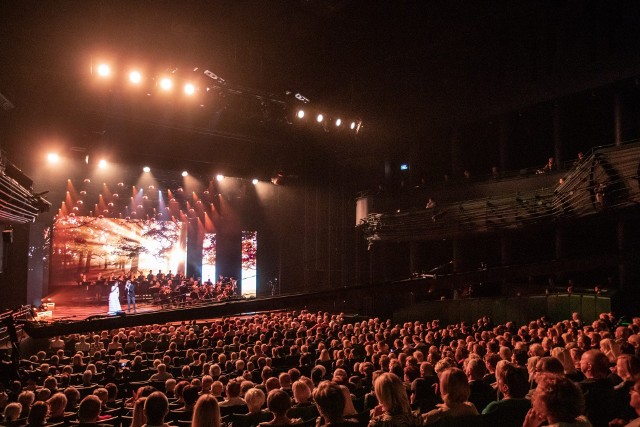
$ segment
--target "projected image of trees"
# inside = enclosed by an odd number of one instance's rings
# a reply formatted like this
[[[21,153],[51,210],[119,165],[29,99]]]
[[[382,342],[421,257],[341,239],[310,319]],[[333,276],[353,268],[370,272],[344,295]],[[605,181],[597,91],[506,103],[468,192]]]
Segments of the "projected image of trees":
[[[206,281],[210,279],[214,284],[217,280],[216,271],[216,233],[205,233],[203,241],[202,260],[202,280]]]
[[[253,231],[242,231],[242,287],[241,291],[242,295],[247,297],[256,296],[257,272],[257,232]]]
[[[149,221],[66,216],[59,219],[54,223],[51,263],[51,285],[75,285],[84,273],[90,282],[100,273],[104,276],[125,274],[142,271],[184,272],[186,253],[186,226],[180,221]]]

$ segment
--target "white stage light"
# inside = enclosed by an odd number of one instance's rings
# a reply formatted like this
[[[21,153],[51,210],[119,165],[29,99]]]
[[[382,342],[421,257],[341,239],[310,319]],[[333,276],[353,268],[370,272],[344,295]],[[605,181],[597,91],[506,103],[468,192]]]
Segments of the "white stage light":
[[[342,121],[341,120],[339,117],[338,119],[336,119],[335,123],[336,127],[342,126],[341,125]]]
[[[47,155],[47,159],[49,163],[56,163],[58,162],[60,158],[58,154],[56,153],[50,153]]]
[[[182,174],[183,178],[184,177],[188,176],[188,172],[187,171],[183,171]]]
[[[142,77],[140,72],[133,70],[135,71],[131,71],[129,75],[129,79],[132,84],[139,84],[141,81]]]
[[[195,87],[193,84],[189,83],[186,83],[184,87],[184,93],[189,96],[193,95],[195,92]]]
[[[109,76],[111,72],[110,67],[106,64],[102,63],[104,64],[100,64],[97,69],[98,75],[102,77],[107,77]]]
[[[304,110],[299,110],[297,113],[297,117],[300,119],[304,118],[305,114]]]
[[[252,181],[253,186],[254,185],[257,185],[259,182],[259,180],[254,178]]]
[[[172,83],[171,79],[167,78],[163,78],[160,82],[160,86],[163,90],[168,91],[172,88]]]
[[[353,130],[355,129],[356,125],[356,123],[355,122],[351,122],[350,129]]]
[[[149,173],[151,169],[149,168],[151,167],[146,166],[144,167],[143,168],[143,172],[148,173]]]
[[[219,182],[223,181],[225,177],[223,176],[225,175],[219,174],[216,176],[216,180]]]
[[[317,122],[320,123],[323,121],[324,117],[322,114],[318,114],[316,120],[317,118]]]
[[[105,159],[101,159],[98,163],[98,167],[102,169],[105,169],[107,166],[107,161]]]

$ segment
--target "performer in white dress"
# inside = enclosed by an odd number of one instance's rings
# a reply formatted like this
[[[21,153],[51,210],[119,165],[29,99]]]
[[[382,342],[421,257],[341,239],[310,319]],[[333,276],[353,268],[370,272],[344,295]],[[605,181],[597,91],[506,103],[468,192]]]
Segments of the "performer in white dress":
[[[108,314],[113,315],[117,314],[117,313],[122,311],[119,299],[119,281],[114,281],[110,288],[109,299],[109,305]]]

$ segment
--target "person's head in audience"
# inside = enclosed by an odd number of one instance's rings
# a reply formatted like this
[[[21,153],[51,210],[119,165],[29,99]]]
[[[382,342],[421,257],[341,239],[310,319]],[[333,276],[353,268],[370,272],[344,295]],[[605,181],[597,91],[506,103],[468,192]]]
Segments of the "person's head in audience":
[[[165,391],[170,394],[173,395],[177,382],[174,378],[170,378],[165,381]]]
[[[598,350],[594,349],[587,351],[581,356],[580,369],[587,379],[602,379],[607,377],[610,373],[609,366],[609,360],[605,354]]]
[[[543,374],[549,374],[564,375],[564,367],[560,361],[554,357],[549,356],[545,356],[538,359],[536,363],[534,379],[538,377]]]
[[[250,388],[245,394],[245,400],[247,404],[249,413],[256,413],[260,412],[265,401],[265,395],[263,391],[257,388]]]
[[[265,386],[267,393],[268,393],[273,390],[280,389],[280,384],[278,378],[274,377],[270,377],[272,378],[268,378],[265,384]]]
[[[216,362],[215,364],[212,364],[209,369],[209,375],[215,380],[216,380],[220,377],[221,373],[221,371],[220,364],[219,366]]]
[[[270,391],[267,398],[267,408],[274,414],[274,418],[271,423],[276,425],[283,424],[289,424],[289,420],[286,414],[291,407],[291,400],[288,394],[284,391],[278,388]]]
[[[191,385],[188,385],[183,388],[182,395],[184,402],[184,410],[192,410],[195,404],[198,399],[199,393],[199,389]]]
[[[314,392],[314,400],[319,412],[328,424],[337,424],[343,421],[344,417],[345,404],[344,395],[339,385],[330,381],[322,381],[318,386]]]
[[[282,389],[291,389],[291,378],[288,372],[282,372],[278,377],[279,382]]]
[[[638,416],[640,416],[640,380],[636,380],[630,391],[630,405],[635,411]]]
[[[35,401],[40,402],[46,402],[49,398],[51,396],[51,392],[49,389],[45,388],[41,388],[37,390],[36,391],[36,396]]]
[[[183,399],[182,394],[184,388],[190,383],[184,380],[180,380],[177,384],[174,390],[174,395],[178,402],[183,403]]]
[[[85,370],[82,375],[82,384],[85,386],[91,386],[92,384],[93,373],[89,370]]]
[[[57,381],[55,377],[51,376],[50,376],[45,379],[45,380],[43,384],[43,387],[49,389],[51,393],[55,393],[58,391],[57,388]]]
[[[29,413],[27,423],[28,427],[33,427],[44,426],[46,423],[46,419],[49,408],[46,402],[38,401],[33,404]]]
[[[453,408],[465,403],[469,399],[470,393],[470,387],[466,376],[463,371],[457,368],[447,368],[440,376],[440,391],[441,397],[446,406],[450,408]]]
[[[624,354],[619,356],[616,362],[616,372],[619,377],[624,381],[631,381],[635,382],[636,380],[640,379],[640,359],[633,355],[628,354]]]
[[[101,387],[94,390],[93,394],[97,396],[100,400],[102,405],[105,406],[108,401],[108,397],[109,397],[107,389]]]
[[[486,372],[486,368],[485,364],[481,359],[477,358],[469,358],[466,365],[465,373],[469,381],[473,381],[482,380]]]
[[[47,402],[49,406],[49,418],[58,418],[64,416],[64,413],[67,406],[67,400],[66,396],[62,393],[58,392],[51,397]]]
[[[200,396],[195,405],[192,418],[192,427],[220,427],[221,423],[220,411],[217,399],[213,396],[207,394]]]
[[[507,398],[511,398],[520,399],[525,397],[529,390],[530,385],[527,370],[524,368],[510,363],[503,366],[500,372],[500,375],[496,377],[498,390]]]
[[[299,369],[295,368],[292,368],[288,370],[288,372],[289,376],[292,383],[296,381],[301,377],[301,373]]]
[[[101,404],[100,400],[97,396],[93,395],[89,395],[84,398],[80,403],[78,411],[78,418],[79,422],[83,424],[87,423],[91,424],[95,424],[97,421],[101,411]]]
[[[316,385],[320,383],[324,377],[325,373],[322,365],[318,365],[312,369],[310,375],[311,375],[311,379]]]
[[[131,426],[129,427],[140,427],[144,426],[147,422],[146,417],[144,411],[144,405],[147,397],[141,397],[136,400],[133,405],[132,417]]]
[[[579,387],[574,383],[563,375],[549,374],[544,374],[538,377],[538,385],[533,395],[532,399],[533,415],[538,417],[539,420],[545,420],[548,424],[565,423],[572,425],[576,422],[577,418],[583,413],[585,404],[583,395]]]
[[[211,390],[211,394],[216,397],[221,397],[224,390],[224,386],[222,382],[220,381],[215,381],[212,383]]]
[[[17,401],[21,404],[22,408],[22,412],[20,418],[23,418],[27,416],[31,407],[35,400],[35,394],[31,391],[27,390],[22,392],[18,396]]]
[[[241,385],[239,382],[235,381],[230,381],[227,385],[226,389],[226,393],[227,399],[236,398],[240,397],[241,391]]]
[[[22,405],[17,402],[11,402],[5,407],[3,412],[4,422],[10,422],[18,420],[22,411]]]
[[[345,405],[343,414],[345,418],[354,417],[357,415],[357,411],[354,406],[350,391],[348,387],[343,385],[339,385],[341,391],[343,395]]]
[[[161,392],[157,391],[148,396],[144,404],[144,413],[147,420],[147,426],[162,426],[164,423],[164,419],[169,411],[169,402],[165,395]]]
[[[383,373],[375,380],[374,387],[375,394],[384,411],[392,415],[403,414],[409,413],[411,410],[405,387],[399,377],[394,374],[388,373]]]
[[[79,391],[74,386],[70,386],[64,389],[64,394],[67,399],[67,411],[74,412],[76,411],[76,408],[81,397]]]
[[[293,382],[292,388],[294,401],[298,404],[304,404],[308,403],[311,397],[311,391],[306,383],[300,380]]]

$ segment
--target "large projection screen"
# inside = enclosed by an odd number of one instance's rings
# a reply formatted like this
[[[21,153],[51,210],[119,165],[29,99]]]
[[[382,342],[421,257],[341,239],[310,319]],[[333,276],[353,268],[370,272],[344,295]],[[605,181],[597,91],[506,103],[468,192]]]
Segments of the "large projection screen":
[[[257,231],[242,231],[242,273],[241,292],[244,297],[256,297],[257,272],[257,261],[256,257],[257,251]]]
[[[202,281],[210,281],[215,284],[217,280],[216,271],[216,233],[205,233],[204,235],[202,253]]]
[[[100,273],[104,277],[112,274],[117,275],[152,271],[156,273],[160,271],[166,273],[170,270],[174,273],[185,273],[187,238],[187,224],[177,221],[133,220],[87,217],[67,217],[57,218],[53,226],[53,235],[51,265],[51,282],[53,286],[78,284],[81,280],[94,281]]]

